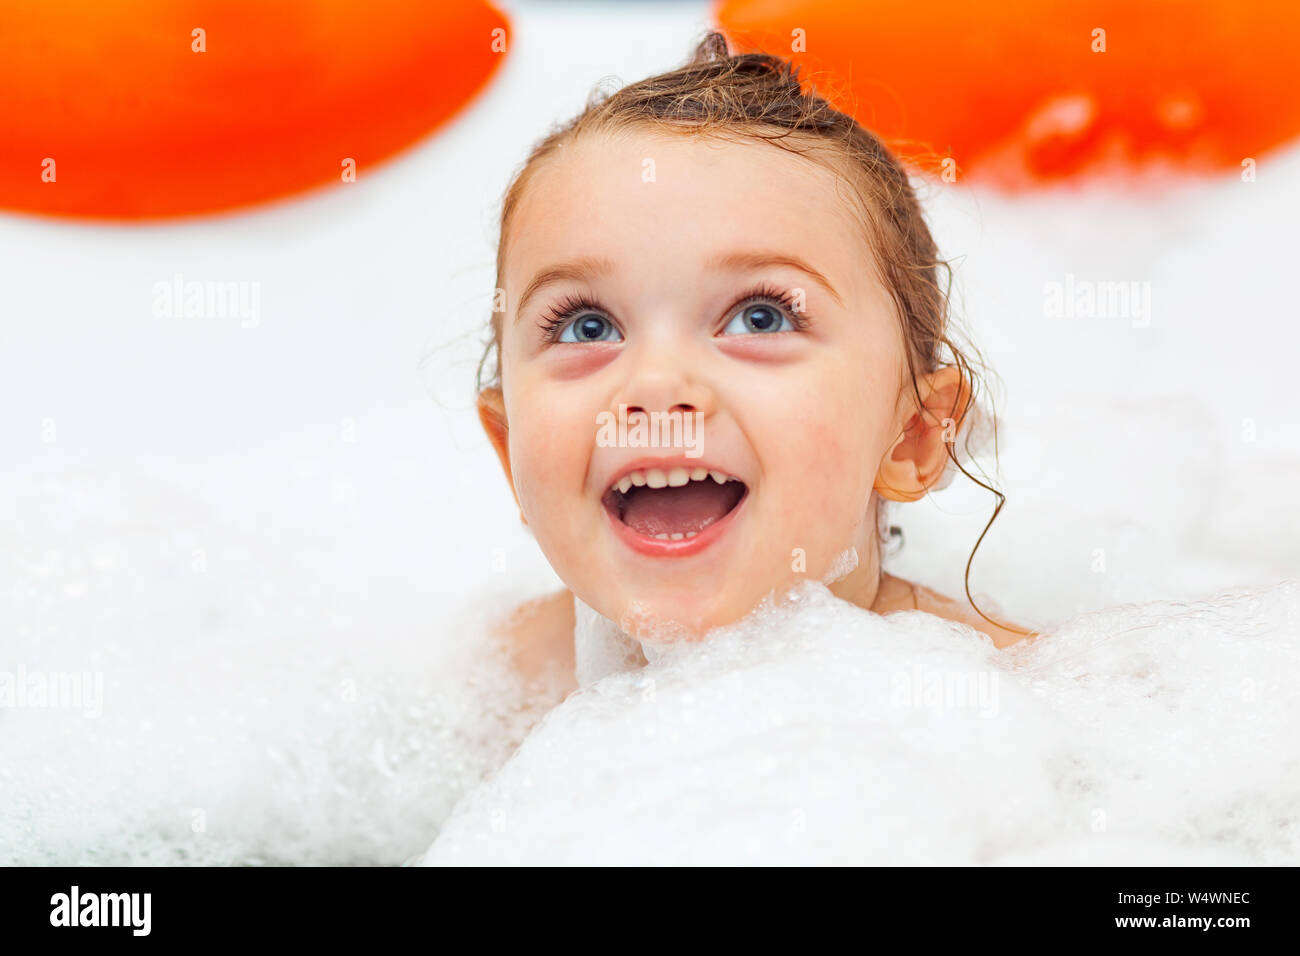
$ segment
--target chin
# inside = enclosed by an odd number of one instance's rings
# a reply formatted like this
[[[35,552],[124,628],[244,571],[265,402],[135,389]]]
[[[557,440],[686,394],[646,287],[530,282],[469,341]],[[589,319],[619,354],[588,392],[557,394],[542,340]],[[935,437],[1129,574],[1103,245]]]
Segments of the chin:
[[[718,601],[715,594],[711,600],[700,600],[698,593],[682,594],[663,589],[651,595],[644,594],[628,597],[618,619],[621,629],[637,640],[655,643],[670,643],[699,640],[705,637],[712,629],[734,623],[744,617],[754,605],[743,608],[734,600],[724,603]]]

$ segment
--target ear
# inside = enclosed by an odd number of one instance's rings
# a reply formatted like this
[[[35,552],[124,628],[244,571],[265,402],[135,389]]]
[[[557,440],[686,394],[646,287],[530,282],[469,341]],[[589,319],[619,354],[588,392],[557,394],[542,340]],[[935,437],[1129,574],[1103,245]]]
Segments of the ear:
[[[908,391],[912,413],[902,427],[902,433],[886,453],[879,468],[874,487],[883,497],[897,501],[914,501],[920,499],[942,476],[949,460],[947,444],[955,441],[970,400],[970,387],[957,366],[944,366],[919,378],[916,385],[923,401],[917,409],[914,395]]]
[[[504,398],[502,390],[496,387],[483,389],[478,393],[477,408],[480,421],[498,457],[518,506],[518,497],[514,484],[509,452],[509,428],[504,405]],[[527,525],[521,509],[521,521]]]

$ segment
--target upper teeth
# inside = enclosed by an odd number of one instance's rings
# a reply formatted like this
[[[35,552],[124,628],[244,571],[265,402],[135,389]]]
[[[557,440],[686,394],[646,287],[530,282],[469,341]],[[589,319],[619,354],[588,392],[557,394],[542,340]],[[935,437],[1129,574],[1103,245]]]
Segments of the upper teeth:
[[[730,480],[737,480],[719,471],[698,467],[691,469],[679,466],[664,470],[655,468],[630,472],[618,481],[615,486],[620,493],[625,493],[633,486],[647,486],[651,488],[676,487],[684,486],[691,481],[702,481],[711,478],[720,485]]]

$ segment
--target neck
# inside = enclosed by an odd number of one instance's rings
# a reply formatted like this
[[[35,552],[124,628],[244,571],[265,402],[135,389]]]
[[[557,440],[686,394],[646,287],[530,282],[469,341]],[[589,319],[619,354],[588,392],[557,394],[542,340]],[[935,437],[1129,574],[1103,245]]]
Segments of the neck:
[[[902,579],[882,571],[881,567],[879,549],[875,547],[863,548],[866,553],[852,573],[830,586],[830,591],[838,597],[871,611],[882,614],[898,610],[910,610],[916,607],[912,586]]]
[[[580,687],[609,674],[636,669],[647,664],[645,645],[626,634],[616,625],[588,606],[574,595],[573,600],[575,615],[575,673]],[[831,592],[842,599],[879,614],[916,608],[914,589],[908,582],[880,570],[880,555],[876,548],[864,548],[867,556],[850,574],[830,586]]]

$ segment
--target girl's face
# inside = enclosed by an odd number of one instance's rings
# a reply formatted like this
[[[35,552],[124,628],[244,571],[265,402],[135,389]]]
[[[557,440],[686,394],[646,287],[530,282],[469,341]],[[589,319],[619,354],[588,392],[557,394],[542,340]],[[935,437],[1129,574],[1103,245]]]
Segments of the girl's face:
[[[638,133],[573,140],[534,174],[516,210],[505,250],[501,356],[507,435],[497,437],[523,515],[553,568],[579,598],[641,639],[696,634],[743,617],[767,596],[810,577],[823,580],[847,548],[874,555],[873,484],[903,425],[903,346],[898,324],[842,184],[823,166],[770,146]]]

